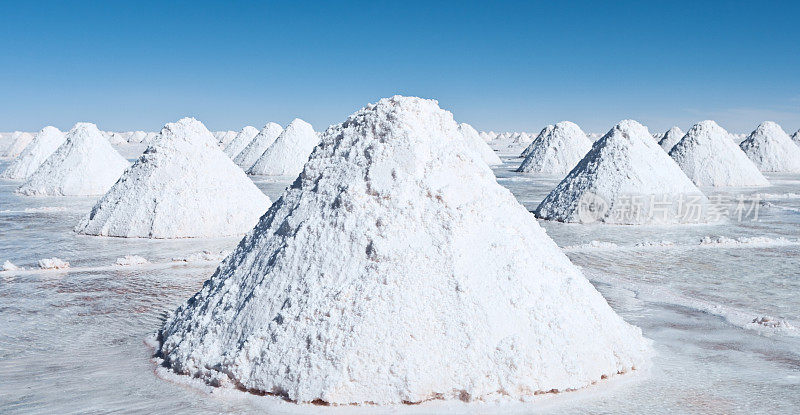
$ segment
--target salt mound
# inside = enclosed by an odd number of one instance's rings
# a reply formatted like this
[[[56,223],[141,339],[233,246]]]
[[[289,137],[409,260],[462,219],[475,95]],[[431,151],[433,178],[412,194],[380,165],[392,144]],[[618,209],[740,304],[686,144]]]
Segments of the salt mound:
[[[32,134],[25,132],[15,131],[11,137],[12,143],[3,151],[2,157],[10,158],[14,158],[20,155],[25,148],[32,142],[34,138]]]
[[[84,234],[125,237],[162,238],[210,237],[241,234],[249,231],[270,204],[269,200],[250,180],[219,148],[216,141],[203,124],[192,118],[184,118],[177,122],[167,124],[156,139],[108,192],[99,201],[77,227],[76,231]]]
[[[118,180],[129,164],[111,145],[93,123],[78,122],[66,135],[66,140],[16,192],[30,196],[59,196],[102,195]]]
[[[489,166],[466,154],[451,113],[440,109],[436,101],[396,96],[368,106],[327,130],[300,175],[197,294],[170,316],[159,334],[159,355],[172,370],[216,384],[278,395],[292,401],[340,404],[421,402],[430,399],[477,400],[492,396],[520,397],[589,386],[600,379],[646,365],[649,346],[638,330],[621,319],[509,191],[497,184]]]
[[[314,148],[319,142],[320,138],[311,125],[300,119],[294,119],[278,137],[274,142],[259,158],[248,171],[248,174],[259,175],[276,175],[295,176],[300,173]]]
[[[497,165],[502,164],[502,160],[497,155],[486,143],[480,136],[478,132],[470,125],[462,122],[458,127],[459,132],[464,139],[467,147],[480,157],[483,161],[489,165]]]
[[[680,141],[673,147],[669,154],[677,163],[688,177],[698,186],[732,186],[736,187],[751,186],[768,186],[769,182],[741,149],[729,138],[730,134],[714,121],[708,120],[694,125]]]
[[[128,138],[126,138],[123,134],[116,132],[104,132],[104,135],[107,139],[112,145],[118,145],[128,143]]]
[[[223,148],[229,144],[236,136],[239,133],[235,131],[222,131],[214,134],[215,137]]]
[[[69,262],[64,261],[56,257],[48,258],[42,259],[38,261],[38,266],[42,269],[66,269],[70,267]]]
[[[762,172],[780,172],[795,173],[800,172],[800,147],[794,144],[791,139],[778,124],[770,121],[765,121],[756,128],[745,140],[740,143],[740,147]]]
[[[665,132],[658,143],[662,148],[662,149],[668,153],[670,152],[674,145],[678,143],[684,136],[684,132],[677,126],[674,126]]]
[[[496,133],[492,131],[486,132],[481,131],[479,134],[482,139],[487,143],[491,142],[492,141],[497,137]]]
[[[240,153],[234,158],[234,162],[246,171],[250,169],[253,165],[270,146],[274,143],[278,136],[283,132],[283,128],[275,122],[269,122],[262,129]]]
[[[799,147],[800,145],[800,129],[794,133],[791,137],[795,144],[797,144]]]
[[[652,138],[646,127],[633,120],[623,120],[599,140],[578,164],[537,207],[536,214],[541,218],[566,222],[590,223],[596,221],[619,224],[669,223],[698,222],[704,221],[708,201],[701,192]]]
[[[234,159],[253,139],[259,132],[259,130],[251,126],[245,126],[226,146],[224,150],[225,154],[229,156],[229,158]]]
[[[533,140],[532,136],[524,132],[515,132],[511,133],[503,133],[498,135],[496,139],[491,142],[491,146],[498,151],[504,154],[512,154],[516,155],[523,151]]]
[[[143,142],[147,135],[144,131],[134,131],[130,136],[128,139],[129,144],[130,143],[139,143]]]
[[[555,126],[553,125],[546,125],[540,132],[537,136],[531,143],[531,144],[526,147],[520,155],[521,158],[526,158],[534,148],[534,144],[539,138],[552,133]]]
[[[3,271],[15,271],[24,269],[18,266],[17,266],[10,261],[6,260],[3,265]]]
[[[17,159],[12,162],[0,176],[0,178],[19,180],[29,178],[41,165],[65,140],[65,135],[55,127],[47,126],[38,132],[31,143],[24,149]]]
[[[523,152],[525,159],[516,172],[531,172],[551,174],[565,174],[574,168],[583,157],[592,148],[592,143],[578,125],[568,121],[562,121],[553,126],[548,126],[544,128],[533,142]]]

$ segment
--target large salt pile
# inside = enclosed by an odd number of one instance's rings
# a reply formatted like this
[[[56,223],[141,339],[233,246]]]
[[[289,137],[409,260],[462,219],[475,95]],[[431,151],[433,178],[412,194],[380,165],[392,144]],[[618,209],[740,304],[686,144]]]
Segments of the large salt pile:
[[[578,164],[537,207],[536,214],[542,218],[566,222],[590,223],[595,221],[618,224],[706,222],[707,199],[678,166],[659,146],[645,127],[633,120],[623,120],[594,144],[592,148]]]
[[[283,128],[279,124],[272,122],[268,122],[255,136],[250,142],[233,160],[238,165],[246,171],[250,169],[253,165],[270,146],[274,143],[278,136],[283,132]]]
[[[118,180],[129,164],[112,146],[95,124],[79,122],[67,133],[65,141],[16,192],[31,196],[61,196],[102,195]]]
[[[224,154],[211,134],[200,122],[192,118],[184,118],[177,122],[167,124],[155,140],[95,206],[76,228],[79,233],[95,235],[126,237],[163,238],[213,237],[240,234],[249,231],[270,205],[270,201],[234,163]]]
[[[673,126],[667,131],[666,131],[657,143],[662,147],[662,149],[668,153],[669,153],[673,146],[683,138],[684,133],[678,126]]]
[[[4,151],[0,157],[9,158],[14,158],[20,155],[29,144],[33,141],[34,137],[33,135],[27,132],[15,131],[11,137],[11,142],[7,148]]]
[[[778,124],[770,121],[765,121],[756,128],[745,140],[740,143],[740,147],[762,172],[778,172],[795,173],[800,172],[800,147],[794,144],[791,139]]]
[[[523,153],[526,158],[517,170],[519,172],[532,172],[550,174],[565,174],[572,170],[591,148],[592,143],[578,125],[568,121],[562,121],[553,126],[545,127]]]
[[[678,143],[673,146],[669,154],[677,163],[688,177],[698,186],[732,186],[736,187],[751,186],[768,186],[769,182],[747,156],[730,138],[730,134],[711,119],[695,124]]]
[[[225,146],[224,153],[230,157],[228,158],[234,159],[252,140],[259,132],[259,130],[251,126],[246,126]]]
[[[19,180],[29,178],[40,166],[65,140],[65,135],[55,127],[47,126],[37,133],[34,139],[10,165],[6,169],[0,176],[0,178]]]
[[[221,385],[282,396],[290,401],[341,404],[420,402],[431,399],[478,400],[492,396],[516,398],[589,386],[600,379],[646,365],[649,346],[639,330],[621,319],[509,191],[497,184],[489,166],[464,152],[452,114],[439,108],[436,101],[395,96],[360,110],[341,124],[329,128],[297,179],[196,294],[168,318],[160,334],[159,355],[173,371]]]
[[[319,143],[320,138],[311,125],[300,119],[294,119],[252,166],[248,171],[249,174],[258,175],[276,175],[295,176],[303,170],[303,166],[308,159],[315,146]]]
[[[485,162],[490,165],[497,165],[502,164],[502,161],[498,155],[492,149],[480,136],[478,132],[470,125],[462,122],[458,127],[459,131],[465,140],[466,146],[479,156]]]

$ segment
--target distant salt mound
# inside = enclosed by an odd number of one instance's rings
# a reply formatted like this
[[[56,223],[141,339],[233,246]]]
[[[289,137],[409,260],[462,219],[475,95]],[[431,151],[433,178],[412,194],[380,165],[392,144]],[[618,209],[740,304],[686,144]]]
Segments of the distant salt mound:
[[[707,219],[706,213],[708,202],[704,195],[681,170],[679,166],[661,149],[644,126],[633,120],[623,120],[599,140],[578,164],[541,203],[536,210],[536,215],[541,218],[566,222],[590,223],[595,221],[614,224],[641,224],[703,222]]]
[[[502,154],[509,154],[518,155],[533,141],[533,137],[527,133],[523,132],[501,133],[490,144],[492,147]]]
[[[754,186],[768,186],[769,182],[747,156],[730,138],[730,134],[715,122],[708,120],[694,125],[687,133],[672,149],[669,154],[696,185],[720,187],[727,186],[739,187]]]
[[[134,144],[142,143],[145,139],[147,137],[147,133],[143,131],[134,131],[130,136],[128,139],[128,142]]]
[[[467,147],[480,157],[483,161],[489,165],[497,165],[502,164],[502,160],[500,158],[488,144],[482,139],[477,131],[470,125],[462,122],[458,127],[460,133],[465,140]]]
[[[483,138],[484,142],[489,143],[494,140],[497,136],[497,134],[496,133],[492,131],[486,132],[481,131],[479,134],[482,140]]]
[[[530,173],[559,174],[566,174],[574,168],[592,147],[592,143],[578,125],[568,121],[562,121],[553,126],[546,126],[523,153],[526,157],[516,172]]]
[[[33,140],[22,152],[17,159],[12,162],[0,176],[0,178],[18,180],[26,179],[32,175],[41,165],[65,140],[65,135],[61,131],[54,127],[48,126],[39,131],[36,135]]]
[[[673,127],[663,134],[658,143],[662,148],[665,152],[669,153],[674,145],[678,143],[684,136],[684,132],[677,126],[673,126]]]
[[[128,143],[128,138],[121,133],[117,132],[110,132],[110,131],[103,134],[112,145],[119,145]]]
[[[33,141],[34,137],[33,135],[27,132],[15,131],[11,137],[11,141],[10,145],[6,148],[0,157],[9,158],[14,158],[20,155],[27,146]]]
[[[740,144],[741,148],[762,172],[777,172],[796,173],[800,172],[800,147],[794,144],[791,139],[777,123],[766,121],[761,124]]]
[[[156,132],[147,132],[145,137],[142,142],[148,144],[148,145],[154,141],[158,135],[158,133]]]
[[[214,237],[242,234],[250,230],[270,205],[270,201],[234,163],[219,148],[215,139],[200,122],[192,118],[184,118],[177,122],[167,124],[154,142],[99,201],[77,227],[75,231],[85,234],[122,237],[165,238]]]
[[[439,108],[436,101],[396,96],[365,107],[340,124],[329,128],[298,178],[195,295],[168,318],[160,332],[158,354],[169,369],[217,385],[230,385],[253,392],[276,394],[290,401],[338,404],[401,404],[436,399],[472,401],[501,395],[517,399],[549,391],[564,391],[588,386],[601,379],[648,365],[649,346],[639,330],[621,319],[508,190],[497,184],[489,167],[475,157],[461,157],[465,149],[451,114]]]
[[[130,164],[115,150],[93,123],[79,122],[67,133],[65,141],[16,192],[28,196],[68,196],[101,195],[108,191]]]
[[[257,175],[294,176],[300,173],[314,148],[319,142],[320,138],[311,125],[300,119],[294,119],[253,165],[248,171],[248,174]]]
[[[248,171],[268,148],[274,143],[278,136],[283,132],[283,128],[278,124],[273,122],[269,122],[259,131],[245,148],[233,159],[236,164],[246,171]]]
[[[226,146],[224,150],[225,154],[229,156],[232,160],[248,145],[259,132],[259,130],[251,126],[245,126]]]
[[[234,131],[224,131],[215,133],[215,137],[218,141],[221,147],[225,147],[232,141],[233,141],[238,134],[238,132]]]

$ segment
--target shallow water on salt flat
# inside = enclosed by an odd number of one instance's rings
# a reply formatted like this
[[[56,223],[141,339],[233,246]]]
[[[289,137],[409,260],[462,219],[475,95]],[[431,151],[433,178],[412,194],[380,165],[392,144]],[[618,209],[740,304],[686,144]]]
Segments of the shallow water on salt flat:
[[[93,204],[95,198],[24,198],[12,194],[16,183],[0,181],[0,260],[35,269],[38,259],[55,256],[71,262],[73,269],[65,272],[33,270],[0,275],[0,413],[91,413],[126,412],[185,413],[254,412],[287,413],[327,411],[373,413],[487,412],[622,413],[797,413],[800,409],[800,335],[797,330],[761,328],[747,323],[763,314],[783,318],[796,327],[800,324],[800,244],[791,242],[800,238],[800,176],[770,176],[775,187],[726,192],[772,195],[759,209],[759,220],[715,225],[651,227],[580,225],[540,222],[625,319],[641,328],[654,343],[653,367],[646,372],[619,378],[583,391],[544,396],[531,403],[470,404],[433,402],[421,405],[386,408],[326,408],[294,404],[234,391],[191,387],[157,377],[145,340],[158,329],[164,316],[195,292],[215,269],[215,262],[176,262],[172,260],[205,250],[216,252],[233,248],[239,239],[158,241],[78,236],[71,229]],[[560,179],[520,175],[511,171],[521,160],[511,159],[495,170],[499,180],[531,211]],[[762,237],[761,243],[699,246],[705,236]],[[291,180],[254,179],[273,200]],[[117,257],[134,254],[147,258],[153,264],[127,267],[112,266]],[[636,247],[636,243],[664,241],[672,245]]]

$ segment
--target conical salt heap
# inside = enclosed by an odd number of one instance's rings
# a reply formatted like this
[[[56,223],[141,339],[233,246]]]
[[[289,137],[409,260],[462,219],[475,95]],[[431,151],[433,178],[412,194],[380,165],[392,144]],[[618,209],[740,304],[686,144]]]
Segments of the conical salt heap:
[[[741,149],[730,138],[730,134],[711,119],[695,124],[679,142],[673,146],[669,154],[696,185],[721,187],[726,186],[740,187],[753,186],[768,186],[769,182]]]
[[[521,158],[526,158],[530,153],[535,148],[534,143],[536,143],[538,139],[551,133],[555,126],[553,125],[546,125],[540,132],[534,140],[524,149],[520,155]]]
[[[799,147],[800,145],[800,129],[794,133],[791,137],[795,144],[797,144]]]
[[[33,141],[34,137],[33,135],[27,132],[15,131],[12,135],[10,144],[4,151],[1,157],[8,158],[14,158],[20,155],[29,144]]]
[[[776,172],[795,173],[800,172],[800,147],[794,144],[791,139],[778,124],[770,121],[765,121],[756,128],[745,140],[740,143],[740,147],[762,172]]]
[[[334,404],[373,404],[413,403],[433,399],[477,400],[493,396],[520,398],[548,391],[564,391],[587,386],[604,378],[646,365],[649,346],[639,330],[621,319],[509,191],[497,184],[489,166],[465,152],[453,115],[439,108],[436,101],[396,96],[368,106],[327,131],[298,178],[195,295],[169,317],[159,335],[159,355],[172,370],[213,384],[278,395],[295,402],[324,402]]]
[[[498,135],[496,139],[491,142],[491,147],[495,149],[502,154],[511,154],[516,156],[529,146],[533,140],[532,136],[525,132],[506,132]]]
[[[235,131],[222,131],[215,134],[215,138],[219,141],[219,145],[224,148],[239,134]]]
[[[708,201],[702,193],[681,170],[679,166],[661,149],[644,126],[633,120],[623,120],[594,144],[592,148],[578,164],[538,206],[535,214],[541,218],[566,222],[590,223],[595,221],[618,224],[676,223],[707,221]]]
[[[283,128],[279,124],[272,122],[268,122],[261,130],[239,154],[234,158],[234,162],[247,172],[253,165],[270,146],[274,143],[278,136],[283,132]]]
[[[11,164],[6,169],[0,176],[0,178],[18,180],[26,179],[32,175],[41,165],[65,140],[65,135],[55,127],[47,126],[38,132],[33,140]]]
[[[264,152],[248,171],[248,174],[257,175],[295,176],[300,173],[314,148],[319,142],[319,137],[310,124],[300,119],[294,119],[269,147]]]
[[[568,121],[562,121],[553,126],[545,127],[523,153],[525,158],[516,172],[532,172],[550,174],[565,174],[572,170],[591,148],[592,143],[578,125]]]
[[[270,201],[234,163],[217,147],[217,142],[203,124],[193,118],[184,118],[177,122],[167,124],[155,140],[95,206],[76,228],[77,232],[85,234],[124,237],[163,238],[212,237],[242,234],[250,230],[270,205]]]
[[[662,148],[662,149],[668,153],[670,152],[674,145],[678,143],[684,136],[684,132],[677,126],[674,126],[665,133],[658,143]]]
[[[502,160],[499,157],[480,136],[478,132],[470,125],[462,122],[458,127],[461,134],[465,140],[466,146],[478,155],[479,155],[482,160],[489,165],[497,165],[502,164]]]
[[[233,160],[252,140],[259,132],[259,130],[251,126],[245,126],[225,147],[224,151],[226,155]]]
[[[112,146],[95,124],[79,122],[66,134],[66,140],[16,192],[30,196],[67,196],[102,195],[110,189],[130,164]]]

